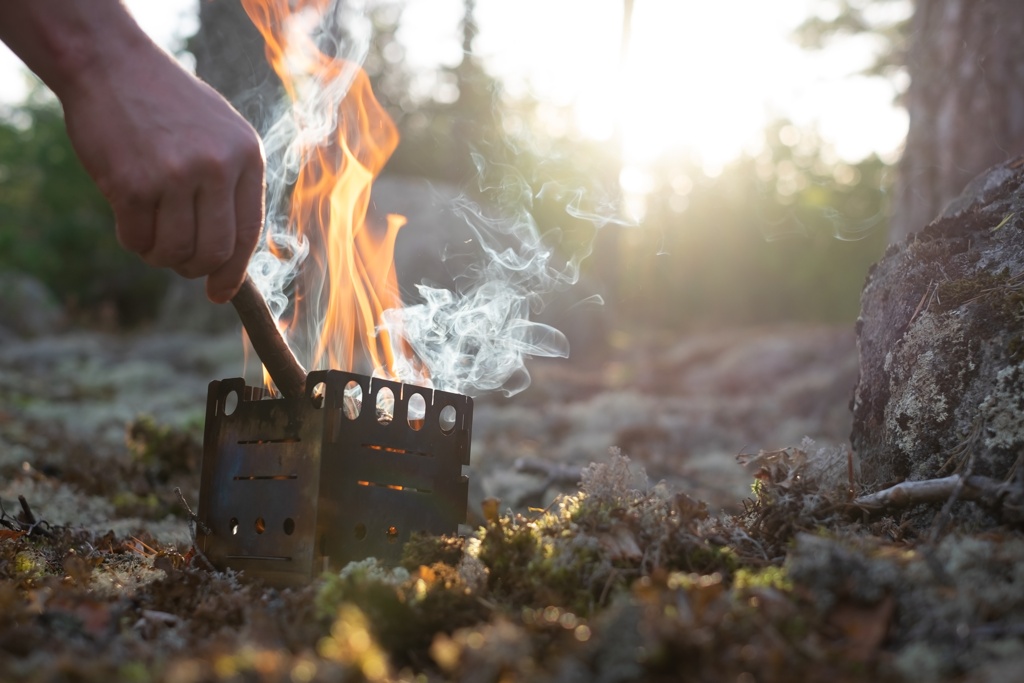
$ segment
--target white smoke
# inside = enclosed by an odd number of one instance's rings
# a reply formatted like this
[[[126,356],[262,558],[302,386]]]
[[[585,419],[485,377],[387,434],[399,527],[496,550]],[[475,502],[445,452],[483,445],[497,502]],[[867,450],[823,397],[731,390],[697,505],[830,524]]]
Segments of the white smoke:
[[[470,228],[480,251],[478,259],[455,276],[455,292],[421,283],[417,287],[422,303],[385,311],[381,326],[398,346],[404,340],[427,370],[435,388],[471,395],[498,390],[510,396],[524,390],[531,381],[524,361],[533,357],[569,357],[569,344],[564,334],[552,326],[529,319],[543,309],[548,294],[578,282],[581,262],[590,254],[587,249],[562,261],[548,242],[558,241],[557,231],[543,239],[530,211],[534,198],[530,185],[513,169],[506,169],[503,177],[490,189],[501,198],[502,215],[493,216],[464,196],[454,201],[453,212]],[[587,220],[599,226],[612,220],[605,214],[586,213],[580,208],[582,191],[574,191],[566,209],[569,215]],[[560,192],[555,183],[546,183],[535,197]],[[409,365],[395,369],[399,377],[415,375],[415,368]],[[481,178],[487,165],[480,155],[473,155]],[[584,304],[603,304],[599,296],[591,296]]]
[[[248,267],[248,273],[266,300],[275,319],[281,319],[289,305],[289,290],[302,268],[304,283],[325,282],[324,259],[308,259],[312,246],[295,231],[288,218],[290,191],[302,166],[315,148],[331,144],[338,125],[339,105],[347,94],[369,49],[372,27],[362,2],[347,0],[333,2],[321,13],[312,8],[299,11],[286,20],[287,52],[285,60],[297,97],[293,100],[285,96],[261,132],[267,159],[266,221],[264,235]],[[292,349],[308,367],[323,318],[323,291],[309,293],[303,304],[309,308],[303,318],[306,322],[305,329],[289,329],[287,335]],[[332,74],[311,76],[309,67],[319,59],[318,52],[343,60],[343,68]]]
[[[418,284],[421,303],[384,312],[377,332],[388,331],[397,363],[390,373],[401,381],[423,383],[424,367],[434,388],[472,395],[497,389],[510,396],[525,389],[531,380],[524,361],[532,357],[568,357],[569,345],[565,335],[553,327],[530,320],[542,309],[546,295],[578,281],[580,263],[590,252],[561,260],[541,236],[530,210],[535,197],[529,184],[510,168],[494,187],[481,188],[499,196],[498,205],[510,213],[496,218],[466,198],[455,201],[454,212],[473,231],[481,258],[457,275],[454,291]],[[276,319],[290,308],[289,294],[301,272],[305,328],[287,330],[288,343],[307,367],[314,354],[323,316],[327,271],[318,251],[326,246],[299,237],[289,219],[289,193],[305,160],[315,147],[330,144],[337,128],[339,107],[368,51],[372,29],[361,2],[335,2],[323,15],[306,11],[293,16],[285,28],[289,50],[286,58],[298,98],[284,103],[262,134],[268,161],[267,218],[265,237],[249,265],[249,274],[266,299]],[[345,60],[348,67],[329,80],[310,76],[307,67],[315,58],[314,49]],[[615,211],[584,212],[580,207],[582,192],[575,192],[566,203],[567,214],[602,226]],[[537,192],[536,199],[561,191],[551,182]],[[481,156],[473,156],[482,179],[486,164]],[[345,40],[338,39],[338,27],[344,27]],[[587,303],[601,303],[599,297],[590,297]]]

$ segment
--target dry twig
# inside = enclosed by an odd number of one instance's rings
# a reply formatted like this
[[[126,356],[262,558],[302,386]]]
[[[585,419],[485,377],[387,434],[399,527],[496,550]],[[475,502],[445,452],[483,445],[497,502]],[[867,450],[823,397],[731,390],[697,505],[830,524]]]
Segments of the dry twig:
[[[23,512],[17,517],[10,516],[0,503],[0,525],[14,531],[19,531],[29,535],[37,534],[49,538],[53,538],[53,533],[47,528],[51,525],[44,520],[37,520],[26,499],[23,495],[19,495],[18,499]]]
[[[858,497],[852,503],[857,508],[871,512],[907,507],[918,504],[947,502],[951,499],[974,501],[1002,514],[1006,521],[1014,523],[1024,523],[1024,490],[1018,481],[1004,482],[980,475],[966,475],[955,474],[944,478],[902,482],[884,490]]]
[[[196,557],[202,560],[210,571],[217,571],[212,563],[198,547],[196,541],[196,527],[198,526],[203,533],[208,535],[212,533],[210,529],[204,524],[192,510],[179,487],[175,487],[174,491],[178,496],[180,501],[186,510],[190,539],[192,543],[192,549]]]

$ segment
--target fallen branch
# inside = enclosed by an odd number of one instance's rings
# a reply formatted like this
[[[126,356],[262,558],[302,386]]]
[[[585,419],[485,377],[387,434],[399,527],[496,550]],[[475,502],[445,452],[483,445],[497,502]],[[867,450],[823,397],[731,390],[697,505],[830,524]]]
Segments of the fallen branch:
[[[23,513],[14,521],[20,526],[20,530],[31,536],[37,534],[49,538],[53,538],[53,534],[45,527],[50,525],[45,520],[41,521],[36,518],[29,505],[26,499],[23,495],[19,495],[18,498]],[[2,513],[6,516],[6,510]]]
[[[1018,481],[1006,482],[979,475],[964,476],[957,474],[942,478],[916,481],[905,481],[883,490],[855,498],[852,504],[859,509],[871,512],[907,507],[919,504],[944,502],[955,496],[960,500],[974,501],[1002,514],[1007,522],[1024,523],[1024,489]]]

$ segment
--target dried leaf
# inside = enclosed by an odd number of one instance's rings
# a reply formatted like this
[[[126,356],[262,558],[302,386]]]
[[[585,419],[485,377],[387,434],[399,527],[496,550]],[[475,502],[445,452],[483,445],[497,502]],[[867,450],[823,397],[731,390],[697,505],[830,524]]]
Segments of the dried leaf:
[[[491,524],[498,524],[500,517],[500,500],[496,498],[491,497],[483,500],[481,506],[484,519]]]

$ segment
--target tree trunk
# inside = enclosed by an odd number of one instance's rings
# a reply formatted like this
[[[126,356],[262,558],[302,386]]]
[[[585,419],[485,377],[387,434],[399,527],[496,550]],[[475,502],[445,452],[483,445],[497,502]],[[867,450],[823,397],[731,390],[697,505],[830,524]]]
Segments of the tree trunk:
[[[1024,4],[1018,0],[917,0],[910,28],[907,64],[911,82],[905,98],[910,120],[906,144],[897,180],[890,241],[896,243],[930,223],[948,202],[957,196],[971,179],[989,167],[1024,152],[1024,20]]]
[[[196,74],[224,95],[242,115],[259,128],[280,97],[280,84],[266,58],[264,40],[245,12],[239,0],[199,0],[199,30],[188,42],[188,49],[196,58]]]

